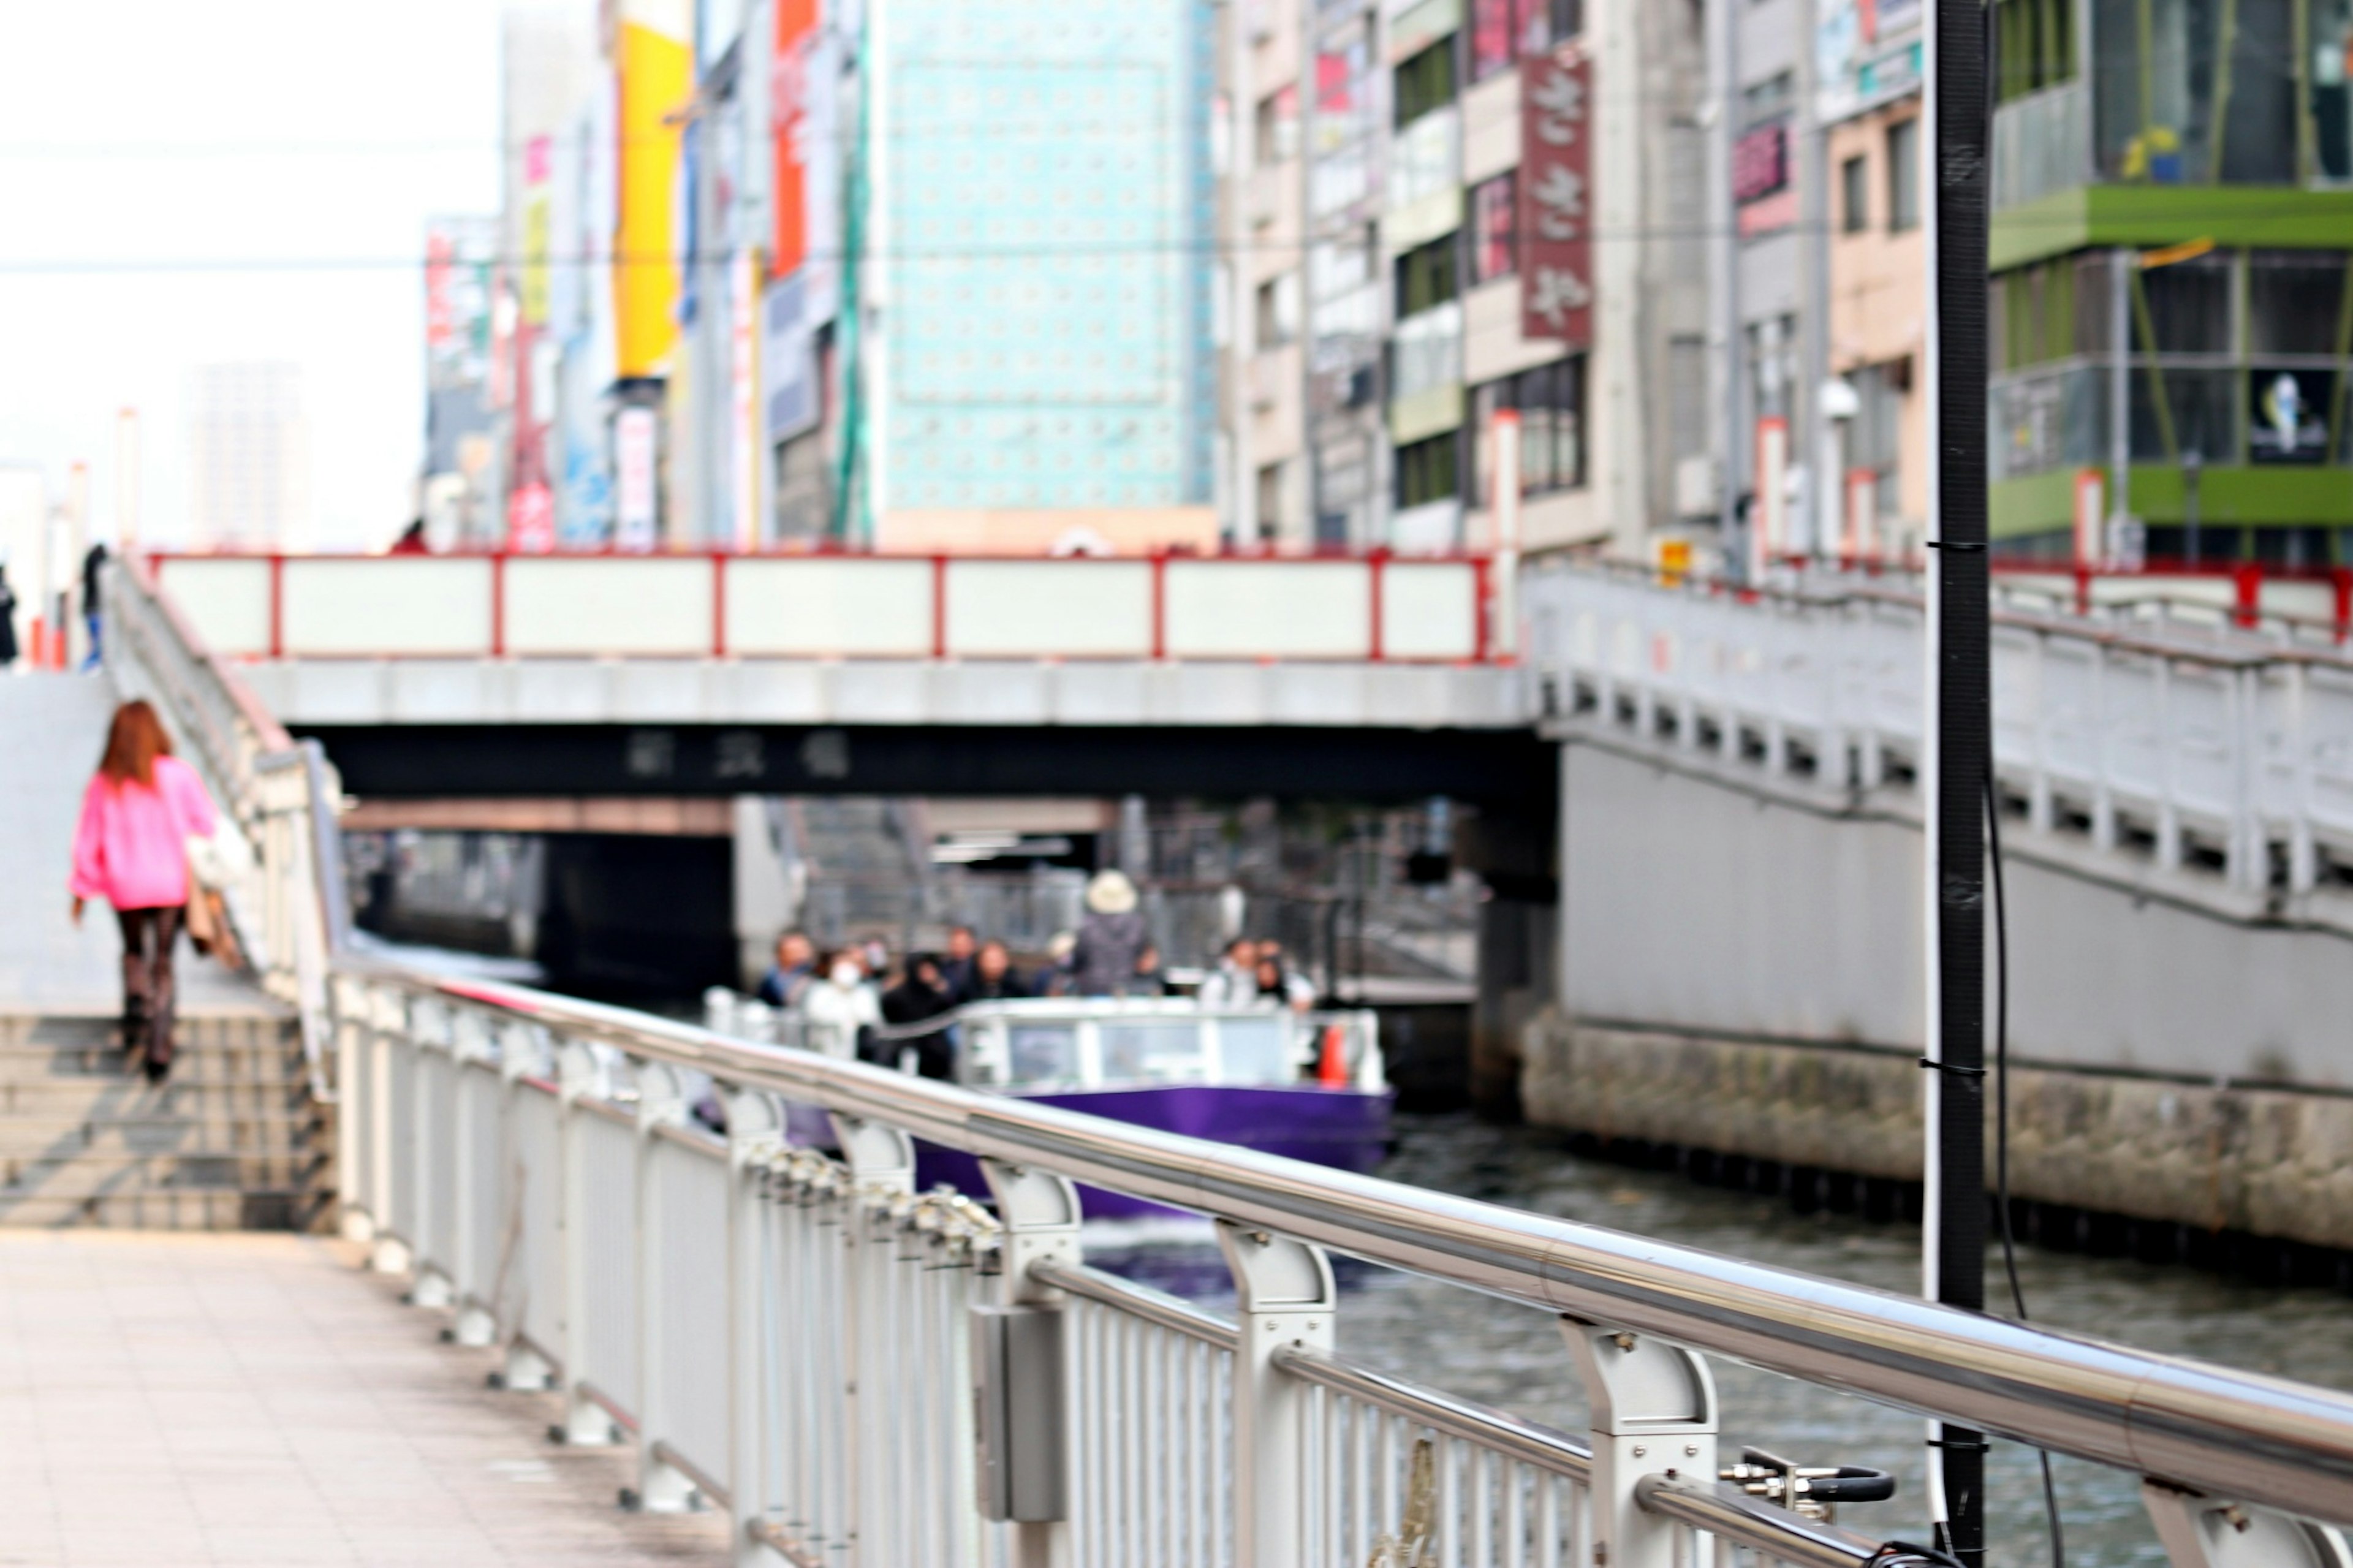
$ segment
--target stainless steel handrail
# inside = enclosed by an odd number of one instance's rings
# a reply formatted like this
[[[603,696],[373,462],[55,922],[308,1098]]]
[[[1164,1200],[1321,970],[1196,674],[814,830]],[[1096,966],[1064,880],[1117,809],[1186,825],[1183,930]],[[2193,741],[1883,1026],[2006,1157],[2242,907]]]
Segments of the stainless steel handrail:
[[[2336,1522],[2353,1521],[2353,1397],[2265,1376],[2136,1350],[1638,1237],[1022,1101],[987,1096],[850,1061],[730,1040],[701,1028],[519,987],[353,964],[421,992],[479,1004],[581,1037],[903,1130],[934,1142],[1292,1236],[1344,1253],[1618,1329],[1650,1333],[1812,1383],[2213,1494]]]

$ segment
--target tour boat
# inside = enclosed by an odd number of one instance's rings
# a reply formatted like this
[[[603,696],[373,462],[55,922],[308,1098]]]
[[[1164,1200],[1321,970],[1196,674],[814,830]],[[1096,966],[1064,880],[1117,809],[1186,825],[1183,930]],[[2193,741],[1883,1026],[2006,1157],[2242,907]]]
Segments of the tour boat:
[[[1376,1015],[1368,1011],[1299,1013],[1276,1006],[1205,1006],[1185,998],[1057,998],[974,1003],[923,1025],[892,1026],[886,1037],[947,1030],[954,1043],[955,1079],[965,1087],[1356,1172],[1368,1171],[1388,1152],[1393,1095],[1385,1079]],[[973,1155],[925,1143],[918,1145],[917,1186],[946,1184],[984,1197],[987,1188]],[[1162,1205],[1100,1189],[1082,1189],[1088,1217],[1128,1217],[1175,1212]],[[821,1115],[795,1114],[791,1131],[797,1142],[830,1143],[830,1130]],[[912,1071],[913,1048],[902,1053]]]

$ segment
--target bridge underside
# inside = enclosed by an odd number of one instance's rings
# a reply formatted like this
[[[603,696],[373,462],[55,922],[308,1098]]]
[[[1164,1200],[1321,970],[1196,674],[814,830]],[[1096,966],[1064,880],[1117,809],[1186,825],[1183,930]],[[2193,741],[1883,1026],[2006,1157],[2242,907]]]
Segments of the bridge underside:
[[[293,726],[323,742],[351,794],[368,796],[827,794],[971,795],[1116,795],[1309,798],[1399,802],[1443,795],[1502,815],[1550,822],[1556,810],[1558,773],[1555,745],[1526,731],[1294,727],[691,724],[406,724]]]

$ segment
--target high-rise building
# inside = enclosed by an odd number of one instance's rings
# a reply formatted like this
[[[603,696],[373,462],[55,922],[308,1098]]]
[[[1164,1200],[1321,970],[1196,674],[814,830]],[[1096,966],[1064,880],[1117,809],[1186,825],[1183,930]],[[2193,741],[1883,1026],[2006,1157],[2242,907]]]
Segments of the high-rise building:
[[[492,405],[493,312],[499,258],[499,219],[490,216],[449,216],[429,220],[426,237],[425,300],[427,383],[426,436],[419,509],[434,548],[490,545],[499,541],[505,489],[496,414]]]
[[[190,378],[188,405],[189,477],[194,542],[199,549],[308,549],[311,524],[309,444],[299,365],[282,362],[238,362],[198,366]]]

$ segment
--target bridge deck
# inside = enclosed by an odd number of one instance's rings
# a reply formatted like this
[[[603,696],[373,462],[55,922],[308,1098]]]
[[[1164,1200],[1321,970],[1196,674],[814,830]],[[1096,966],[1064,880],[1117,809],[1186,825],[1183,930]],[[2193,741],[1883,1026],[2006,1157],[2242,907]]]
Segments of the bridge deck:
[[[628,1473],[621,1450],[557,1448],[545,1440],[552,1398],[487,1392],[488,1354],[438,1344],[438,1320],[396,1305],[391,1282],[353,1272],[356,1252],[343,1244],[286,1235],[176,1236],[75,1232],[0,1234],[0,1563],[153,1563],[581,1564],[725,1562],[724,1515],[628,1516],[614,1502]]]

